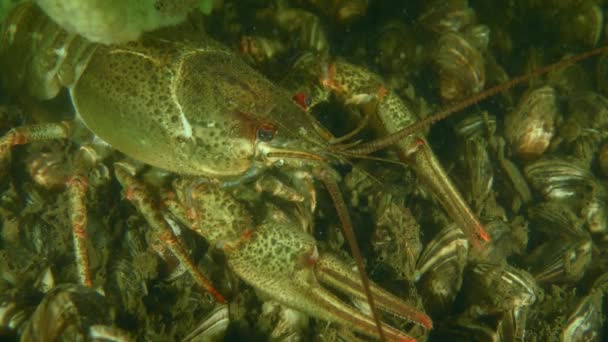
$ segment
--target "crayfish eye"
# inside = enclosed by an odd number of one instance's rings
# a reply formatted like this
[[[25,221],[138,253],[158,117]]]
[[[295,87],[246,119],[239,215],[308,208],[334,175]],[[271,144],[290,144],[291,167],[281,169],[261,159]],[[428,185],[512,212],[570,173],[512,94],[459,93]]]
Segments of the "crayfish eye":
[[[269,123],[264,123],[259,126],[256,132],[257,139],[264,142],[268,142],[272,140],[273,139],[276,132],[276,130],[275,126]]]

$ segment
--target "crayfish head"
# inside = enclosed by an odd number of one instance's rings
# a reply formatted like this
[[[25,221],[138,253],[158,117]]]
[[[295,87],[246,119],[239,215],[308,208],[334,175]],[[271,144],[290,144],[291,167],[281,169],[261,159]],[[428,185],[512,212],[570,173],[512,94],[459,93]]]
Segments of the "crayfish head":
[[[338,162],[342,159],[329,150],[329,141],[333,137],[312,115],[301,108],[288,96],[277,96],[271,109],[259,123],[256,128],[255,156],[267,166],[284,165],[299,169],[307,168],[321,164]]]

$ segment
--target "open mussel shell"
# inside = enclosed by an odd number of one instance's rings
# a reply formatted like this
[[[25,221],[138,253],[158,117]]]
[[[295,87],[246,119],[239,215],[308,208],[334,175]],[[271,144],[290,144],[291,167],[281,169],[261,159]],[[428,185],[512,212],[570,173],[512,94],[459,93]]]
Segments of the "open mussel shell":
[[[483,331],[485,336],[479,340],[502,341],[524,340],[528,310],[534,304],[543,297],[543,292],[538,286],[533,276],[524,270],[507,265],[484,262],[479,262],[474,265],[466,272],[463,286],[465,302],[467,303],[467,310],[461,314],[458,320],[468,322],[468,326],[475,327],[475,331]]]
[[[480,50],[462,34],[450,32],[442,35],[439,39],[437,49],[433,56],[433,59],[438,68],[439,78],[439,89],[441,97],[446,101],[453,101],[477,93],[484,87],[486,78],[484,60]]]
[[[104,338],[108,338],[109,330],[114,331],[111,335],[122,336],[113,340],[121,340],[127,335],[119,329],[111,327],[113,320],[110,307],[103,296],[92,289],[77,285],[59,285],[47,293],[24,329],[21,337],[21,341],[30,341],[87,340],[94,339],[94,335],[104,334]],[[106,326],[109,328],[104,330],[99,326]]]
[[[427,303],[426,307],[431,312],[439,312],[449,308],[460,289],[462,283],[463,271],[467,261],[469,245],[466,236],[454,223],[443,228],[432,241],[428,243],[418,261],[415,278],[417,282],[420,293]]]
[[[538,287],[536,281],[532,275],[524,270],[507,265],[503,265],[481,262],[476,264],[466,273],[464,286],[466,299],[469,304],[469,311],[474,315],[488,315],[507,312],[516,308],[528,307],[536,302],[542,292]]]
[[[584,274],[591,262],[592,254],[592,243],[590,235],[584,228],[584,220],[580,218],[572,211],[571,207],[560,203],[544,203],[529,209],[529,216],[533,223],[532,229],[541,232],[545,238],[543,243],[534,249],[526,258],[528,262],[532,267],[532,272],[539,283],[561,283],[578,281]]]
[[[523,96],[515,111],[507,114],[505,118],[505,136],[514,154],[525,159],[535,158],[543,154],[549,146],[554,134],[554,122],[557,112],[556,96],[553,88],[549,86],[544,86],[530,91]]]

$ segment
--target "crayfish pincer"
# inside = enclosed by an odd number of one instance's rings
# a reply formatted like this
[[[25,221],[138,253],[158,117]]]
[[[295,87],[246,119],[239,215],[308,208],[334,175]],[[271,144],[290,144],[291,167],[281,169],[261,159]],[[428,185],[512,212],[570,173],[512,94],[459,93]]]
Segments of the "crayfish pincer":
[[[143,35],[138,41],[117,45],[95,44],[54,24],[34,3],[22,3],[10,13],[3,26],[0,55],[4,77],[10,91],[20,97],[33,97],[43,100],[55,97],[62,88],[67,88],[76,114],[73,121],[39,124],[14,128],[0,139],[0,160],[7,164],[12,146],[54,139],[70,139],[83,123],[96,138],[81,146],[74,160],[73,174],[65,182],[69,196],[70,214],[79,280],[84,285],[93,286],[86,247],[88,170],[106,159],[109,146],[124,154],[129,159],[113,164],[114,172],[124,190],[124,196],[134,204],[161,241],[199,283],[220,301],[224,300],[193,262],[173,231],[167,215],[177,217],[181,223],[207,239],[212,246],[226,252],[228,265],[250,285],[280,302],[319,318],[337,322],[366,335],[397,340],[413,340],[402,332],[380,321],[375,306],[411,320],[427,329],[433,327],[430,318],[370,282],[365,273],[348,214],[337,184],[339,176],[329,165],[346,161],[345,155],[331,148],[330,134],[308,113],[300,108],[287,93],[248,66],[229,50],[202,34],[197,36],[183,27]],[[286,176],[270,185],[291,189],[301,194],[295,206],[312,214],[316,203],[312,179],[317,178],[325,183],[335,204],[359,272],[354,272],[334,256],[318,251],[315,242],[289,214],[269,209],[265,218],[253,220],[248,209],[232,198],[231,192],[246,186],[269,170]],[[173,195],[161,201],[138,176],[138,162],[173,173]],[[371,314],[361,313],[343,302],[319,285],[318,280],[371,304]],[[179,179],[195,180],[185,187]],[[282,191],[262,190],[280,195]]]

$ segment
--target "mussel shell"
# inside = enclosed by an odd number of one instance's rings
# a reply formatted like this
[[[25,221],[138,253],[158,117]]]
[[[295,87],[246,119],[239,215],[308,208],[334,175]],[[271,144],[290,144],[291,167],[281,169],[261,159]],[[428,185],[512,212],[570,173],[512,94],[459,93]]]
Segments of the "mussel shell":
[[[26,161],[26,169],[36,184],[47,190],[60,189],[64,187],[68,176],[68,172],[65,159],[63,155],[57,151],[52,152],[42,152],[37,155],[28,157]]]
[[[575,64],[564,68],[555,70],[555,71],[549,73],[546,78],[548,84],[555,88],[556,91],[560,98],[568,98],[572,96],[576,96],[577,93],[592,90],[593,86],[591,77],[585,68],[580,64]],[[542,65],[538,65],[539,68]]]
[[[321,18],[310,12],[297,8],[288,8],[284,9],[277,9],[274,21],[276,25],[289,32],[299,35],[299,39],[293,39],[288,42],[299,45],[295,47],[305,50],[317,52],[320,55],[326,55],[329,49],[329,43],[326,31],[322,23]]]
[[[202,342],[207,341],[211,342],[216,341],[222,341],[230,322],[228,307],[229,306],[221,304],[216,306],[206,317],[202,319],[199,325],[187,335],[184,337],[183,341],[187,341],[191,342],[198,341]]]
[[[383,26],[376,42],[377,56],[375,59],[382,69],[386,71],[389,75],[404,75],[416,70],[412,65],[420,61],[421,57],[420,49],[416,49],[416,33],[412,28],[407,26],[401,21],[395,21],[389,22]]]
[[[597,187],[596,180],[589,170],[575,160],[569,160],[554,158],[548,158],[535,161],[525,166],[524,171],[525,176],[533,188],[537,190],[548,200],[554,199],[559,200],[578,198],[583,194],[587,193]]]
[[[603,12],[600,6],[594,1],[582,1],[578,6],[563,12],[559,24],[562,42],[572,44],[576,46],[582,45],[586,48],[594,47],[598,42],[604,28],[603,21]]]
[[[468,191],[466,191],[467,202],[470,203],[476,212],[480,212],[486,200],[491,193],[494,181],[493,165],[488,155],[486,139],[481,138],[465,139],[462,150],[464,171],[464,182]]]
[[[567,320],[561,334],[560,340],[565,342],[568,341],[601,341],[603,318],[603,297],[604,295],[602,291],[597,290],[584,297],[570,315]]]
[[[13,333],[18,333],[27,325],[28,320],[35,308],[31,303],[34,296],[29,295],[24,292],[19,292],[16,294],[9,296],[8,293],[4,294],[0,297],[0,337]]]
[[[534,249],[526,258],[532,267],[532,272],[539,283],[554,283],[573,282],[578,280],[583,276],[591,261],[592,251],[591,237],[584,227],[585,221],[574,212],[571,207],[564,203],[554,202],[540,204],[529,209],[529,214],[533,229],[542,233],[545,242]]]
[[[580,161],[580,163],[586,165],[591,170],[595,165],[595,159],[599,151],[600,145],[602,138],[600,134],[597,134],[598,131],[592,130],[585,130],[571,145],[571,149],[562,149],[565,153],[578,156],[577,157]]]
[[[450,33],[443,34],[439,39],[437,50],[433,57],[434,61],[437,65],[439,74],[439,88],[441,97],[447,101],[451,101],[462,98],[478,92],[485,86],[485,69],[483,56],[479,50],[460,33]]]
[[[45,264],[42,259],[22,248],[12,248],[4,250],[0,250],[0,283],[2,284],[19,287],[31,284],[41,272]]]
[[[369,4],[369,0],[352,0],[348,1],[334,2],[341,5],[336,7],[335,13],[335,17],[338,22],[343,24],[347,24],[361,17],[366,14]],[[319,1],[322,3],[327,3],[327,1]]]
[[[505,149],[506,141],[501,137],[497,137],[495,140],[498,152],[498,164],[502,172],[502,177],[498,178],[504,180],[503,184],[506,186],[502,192],[505,194],[512,196],[512,202],[511,206],[514,212],[519,211],[521,204],[530,202],[532,199],[532,193],[529,185],[517,164],[516,164],[505,156]],[[498,181],[496,185],[500,184]]]
[[[604,176],[608,176],[608,143],[604,143],[599,151],[598,160],[600,168],[601,171]]]
[[[492,244],[483,250],[473,250],[470,257],[476,260],[483,260],[489,262],[501,262],[513,254],[522,254],[526,249],[529,237],[527,222],[523,217],[519,216],[508,221],[498,218],[494,218],[484,223],[484,227],[492,235]]]
[[[261,64],[271,60],[286,50],[286,46],[279,41],[270,38],[257,35],[249,35],[241,37],[240,46],[240,51],[252,60],[250,61],[255,64]]]
[[[415,278],[421,295],[427,303],[427,309],[431,312],[440,312],[449,308],[461,288],[463,276],[463,271],[466,264],[469,246],[468,240],[464,234],[455,224],[451,224],[440,231],[431,242],[428,243],[418,261]]]
[[[592,243],[590,239],[583,238],[578,240],[553,241],[540,246],[529,255],[528,260],[533,266],[532,272],[539,283],[572,283],[581,279],[592,261]]]
[[[606,272],[601,275],[593,282],[592,289],[591,291],[596,291],[594,290],[602,291],[607,294],[608,290],[608,272]]]
[[[378,202],[375,207],[374,221],[376,222],[373,236],[372,237],[372,244],[378,255],[379,259],[386,263],[397,272],[399,276],[405,279],[413,280],[416,269],[416,262],[422,250],[422,245],[420,241],[420,228],[409,209],[397,203],[393,197],[389,195],[384,196],[380,195]]]
[[[434,329],[431,335],[432,340],[443,341],[450,341],[461,342],[476,341],[499,342],[501,341],[500,335],[497,327],[499,323],[496,317],[482,321],[469,317],[459,317],[457,320],[449,322]]]
[[[602,95],[592,91],[582,91],[584,92],[579,92],[570,97],[568,103],[569,117],[579,125],[582,130],[589,129],[602,129],[608,127],[608,99]]]
[[[485,25],[472,25],[467,27],[466,27],[463,33],[467,40],[468,41],[479,50],[483,51],[487,50],[490,40],[490,28]]]
[[[458,32],[463,28],[475,22],[476,15],[474,10],[468,6],[468,0],[436,0],[434,1],[427,1],[425,5],[425,9],[418,18],[418,23],[423,27],[430,31],[439,33],[452,32]]]
[[[56,341],[61,339],[72,340],[87,340],[89,335],[89,327],[93,325],[112,325],[112,319],[109,306],[104,297],[92,289],[77,285],[59,285],[47,293],[37,308],[23,332],[21,337],[21,341]]]
[[[545,202],[529,208],[528,216],[534,225],[533,229],[556,239],[574,239],[589,238],[588,234],[583,227],[584,221],[574,212],[572,207],[556,201]]]
[[[112,301],[121,303],[123,309],[129,313],[138,316],[145,316],[145,309],[143,301],[148,292],[144,276],[142,275],[143,269],[123,259],[116,262],[111,269],[109,277],[109,282],[107,286],[108,296]]]
[[[466,289],[465,294],[469,307],[469,311],[478,315],[484,315],[500,313],[512,310],[516,308],[525,307],[534,304],[539,296],[542,296],[542,292],[538,287],[535,279],[531,274],[521,269],[506,265],[502,265],[482,262],[478,263],[471,267],[470,271],[466,273],[464,289]]]
[[[608,96],[608,53],[603,53],[598,59],[596,66],[596,72],[595,72],[598,91],[604,96]]]
[[[527,308],[515,308],[504,313],[477,318],[469,315],[461,315],[455,320],[449,322],[445,325],[439,326],[436,331],[432,334],[433,340],[444,341],[486,341],[490,342],[513,341],[524,341],[525,335],[525,328]]]
[[[487,113],[481,113],[474,115],[470,115],[465,118],[455,125],[455,131],[460,137],[465,138],[484,137],[489,134],[493,134],[496,130],[496,117],[492,115],[488,115]]]
[[[534,158],[542,155],[549,146],[554,134],[554,121],[557,114],[557,108],[555,92],[553,88],[549,86],[543,86],[529,92],[523,96],[516,110],[506,115],[505,120],[505,135],[510,146],[514,154],[523,158]]]
[[[604,196],[593,195],[584,205],[581,214],[585,218],[589,232],[593,234],[604,234],[608,232],[608,212],[606,206],[606,200]]]

